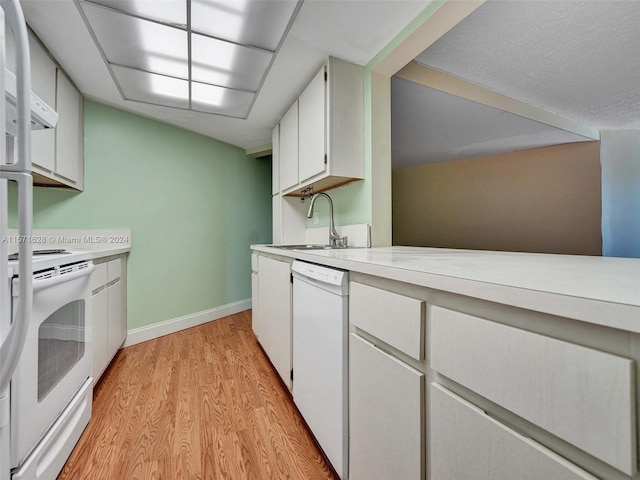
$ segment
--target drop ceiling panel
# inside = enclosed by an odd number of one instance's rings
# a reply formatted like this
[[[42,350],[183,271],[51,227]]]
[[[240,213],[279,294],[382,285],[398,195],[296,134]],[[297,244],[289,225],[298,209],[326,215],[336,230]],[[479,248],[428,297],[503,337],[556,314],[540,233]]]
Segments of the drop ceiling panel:
[[[364,66],[423,10],[429,6],[431,0],[361,0],[281,2],[277,0],[248,2],[259,8],[269,5],[269,10],[286,6],[292,11],[291,26],[283,39],[247,118],[235,118],[124,100],[87,27],[82,14],[86,1],[21,0],[27,22],[79,88],[85,97],[187,129],[245,148],[249,148],[270,143],[272,128],[329,55]],[[263,30],[267,36],[279,30],[259,10],[250,14],[262,20],[257,26],[243,30],[241,38],[249,44],[269,50],[275,44],[275,40],[253,40],[252,36]],[[172,21],[174,14],[157,12],[158,4],[165,6],[183,2],[160,0],[144,0],[139,4],[152,10],[135,14],[152,16],[157,21],[184,24],[186,17]],[[112,8],[120,8],[134,14],[132,0],[98,0]],[[214,17],[197,15],[192,21],[194,30],[201,19],[208,26]],[[191,0],[192,9],[201,0]]]
[[[188,49],[187,32],[116,12],[102,7],[84,3],[83,9],[92,27],[94,33],[108,62],[114,64],[141,69],[146,71],[179,77],[184,79],[188,79],[188,66],[187,57]],[[162,41],[154,41],[150,39],[159,39]]]
[[[142,0],[84,0],[87,2],[99,4],[125,12],[146,18],[150,18],[161,22],[183,26],[186,26],[187,20],[187,12],[185,0]]]
[[[112,69],[121,87],[125,99],[156,104],[160,104],[176,108],[189,108],[189,86],[188,81],[145,72],[139,70],[113,65]]]
[[[246,0],[191,0],[191,7],[192,16],[191,23],[191,28],[195,31],[240,44],[250,45],[275,52],[289,21],[295,9],[297,0],[250,1]]]
[[[199,82],[208,83],[220,86],[256,92],[267,69],[273,57],[272,53],[262,50],[243,46],[226,42],[196,34],[192,34],[192,79]]]
[[[246,116],[254,97],[253,93],[244,91],[227,89],[212,85],[192,82],[192,109],[200,112],[220,114],[235,117],[242,117]]]

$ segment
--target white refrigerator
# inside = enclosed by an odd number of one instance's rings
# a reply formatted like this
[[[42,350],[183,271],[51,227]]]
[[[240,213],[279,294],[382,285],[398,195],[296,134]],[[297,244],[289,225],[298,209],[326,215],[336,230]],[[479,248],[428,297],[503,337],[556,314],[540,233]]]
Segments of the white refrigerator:
[[[10,381],[19,359],[27,332],[32,309],[32,248],[31,239],[32,217],[32,183],[30,149],[30,130],[40,128],[53,128],[57,120],[56,112],[31,93],[30,61],[27,28],[19,0],[0,0],[0,92],[6,92],[0,95],[0,126],[4,126],[6,135],[0,135],[0,480],[8,480],[10,476],[9,448],[10,442]],[[21,279],[19,286],[18,305],[14,310],[9,289],[9,279],[8,252],[10,244],[17,244],[19,254],[18,273]],[[8,236],[8,181],[16,182],[18,195],[18,236]],[[6,70],[6,35],[12,33],[15,46],[16,69],[15,76]]]

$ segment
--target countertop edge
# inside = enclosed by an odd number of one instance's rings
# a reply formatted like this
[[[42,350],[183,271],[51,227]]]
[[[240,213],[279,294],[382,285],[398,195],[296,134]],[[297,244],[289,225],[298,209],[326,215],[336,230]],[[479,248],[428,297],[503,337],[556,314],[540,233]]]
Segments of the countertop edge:
[[[94,260],[130,252],[132,248],[132,237],[130,229],[34,229],[32,233],[34,248],[47,249],[61,248],[66,250],[81,251],[91,254]],[[17,229],[9,229],[7,235],[17,237]],[[9,247],[9,252],[17,250],[17,243]]]
[[[131,247],[122,247],[118,248],[99,250],[83,250],[92,255],[94,260],[97,260],[108,257],[131,252]]]
[[[471,297],[573,319],[594,324],[640,333],[640,295],[637,304],[612,301],[606,299],[572,295],[557,292],[532,289],[521,286],[488,282],[453,275],[406,269],[370,262],[328,257],[324,254],[315,254],[310,251],[290,250],[260,245],[252,245],[251,250],[284,258],[301,260],[429,288],[447,291]],[[487,254],[501,254],[496,252],[487,252]]]

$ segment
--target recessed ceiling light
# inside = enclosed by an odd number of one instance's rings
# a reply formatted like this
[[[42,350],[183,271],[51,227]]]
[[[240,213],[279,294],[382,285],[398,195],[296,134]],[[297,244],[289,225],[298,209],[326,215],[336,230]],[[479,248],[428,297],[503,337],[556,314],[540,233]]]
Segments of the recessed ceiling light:
[[[135,101],[237,117],[246,118],[274,59],[276,51],[299,7],[299,0],[79,0],[77,4],[124,100]]]

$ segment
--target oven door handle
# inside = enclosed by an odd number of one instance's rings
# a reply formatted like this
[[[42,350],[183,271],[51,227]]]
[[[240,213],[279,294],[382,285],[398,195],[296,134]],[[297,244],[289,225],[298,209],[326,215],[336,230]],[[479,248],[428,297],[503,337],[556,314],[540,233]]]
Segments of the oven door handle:
[[[80,270],[62,275],[56,275],[52,277],[38,280],[38,279],[33,280],[33,291],[35,292],[77,279],[91,274],[96,267],[91,262],[89,266]],[[18,277],[18,283],[20,280]]]

